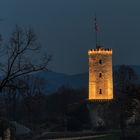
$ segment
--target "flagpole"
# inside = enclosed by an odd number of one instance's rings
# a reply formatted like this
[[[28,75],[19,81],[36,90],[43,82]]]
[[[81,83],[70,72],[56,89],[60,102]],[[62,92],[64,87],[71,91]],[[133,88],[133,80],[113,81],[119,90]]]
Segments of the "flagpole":
[[[95,29],[95,35],[96,45],[96,49],[98,45],[97,42],[97,31]]]
[[[97,30],[98,26],[97,28],[96,18],[96,14],[94,20],[95,24],[94,22],[95,28],[95,38],[96,44],[96,48],[98,48],[98,43],[97,32],[98,28]]]

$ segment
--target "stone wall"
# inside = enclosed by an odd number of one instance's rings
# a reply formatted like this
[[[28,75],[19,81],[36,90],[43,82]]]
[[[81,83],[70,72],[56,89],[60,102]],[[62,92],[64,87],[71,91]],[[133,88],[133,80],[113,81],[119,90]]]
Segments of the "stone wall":
[[[88,51],[89,59],[89,100],[104,100],[113,99],[113,86],[112,69],[112,49],[107,49],[99,48],[97,49],[93,49]]]

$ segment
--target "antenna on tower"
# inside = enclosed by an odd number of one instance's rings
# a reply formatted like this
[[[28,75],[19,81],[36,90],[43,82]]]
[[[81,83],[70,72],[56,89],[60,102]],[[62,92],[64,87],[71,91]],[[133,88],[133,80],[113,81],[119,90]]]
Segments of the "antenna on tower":
[[[95,38],[96,44],[96,48],[100,48],[99,41],[98,43],[99,39],[98,41],[99,33],[99,27],[97,23],[97,18],[95,13],[94,23],[95,29]]]

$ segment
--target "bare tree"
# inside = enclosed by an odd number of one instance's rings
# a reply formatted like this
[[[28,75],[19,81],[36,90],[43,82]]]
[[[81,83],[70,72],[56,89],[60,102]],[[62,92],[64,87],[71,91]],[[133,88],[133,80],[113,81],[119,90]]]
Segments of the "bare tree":
[[[39,77],[31,76],[33,75],[28,75],[23,78],[23,80],[20,80],[19,85],[20,89],[18,89],[18,93],[20,94],[24,108],[26,111],[23,112],[27,115],[25,115],[28,119],[30,121],[34,119],[39,119],[38,117],[41,117],[44,112],[43,108],[44,104],[44,89],[45,79]],[[36,117],[37,118],[34,118],[34,114]]]
[[[24,29],[18,26],[16,26],[16,28],[14,32],[12,33],[8,43],[7,44],[3,46],[1,44],[1,58],[0,69],[1,73],[0,88],[1,93],[2,91],[5,87],[15,86],[17,86],[12,84],[15,82],[12,82],[22,76],[29,74],[36,71],[46,70],[49,62],[51,60],[51,56],[44,55],[43,58],[42,55],[38,54],[40,51],[40,46],[37,40],[36,34],[34,33],[32,29]],[[2,39],[0,39],[0,42],[2,42]],[[37,58],[40,56],[41,58]]]
[[[121,138],[124,140],[126,137],[126,128],[127,130],[126,122],[130,116],[131,118],[133,114],[134,107],[132,107],[133,101],[134,103],[134,98],[132,98],[134,93],[132,91],[133,88],[136,83],[137,79],[138,79],[137,75],[134,70],[130,67],[125,65],[121,65],[118,70],[118,75],[117,75],[118,77],[119,91],[121,94],[120,98],[119,96],[119,100],[118,104],[119,102],[120,114],[120,122],[121,134]]]

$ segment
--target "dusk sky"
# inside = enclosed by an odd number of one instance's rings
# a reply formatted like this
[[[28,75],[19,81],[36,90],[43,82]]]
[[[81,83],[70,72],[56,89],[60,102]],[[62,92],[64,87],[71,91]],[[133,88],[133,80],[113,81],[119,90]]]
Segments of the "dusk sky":
[[[57,72],[72,74],[86,72],[88,71],[88,58],[87,53],[88,49],[95,47],[95,42],[94,21],[93,23],[95,11],[97,16],[97,22],[99,26],[101,33],[101,44],[105,47],[113,49],[113,64],[116,65],[121,64],[125,64],[140,65],[140,0],[0,0],[0,18],[3,19],[0,23],[0,29],[2,34],[6,37],[12,32],[16,24],[26,27],[32,27],[35,31],[42,45],[44,50],[49,54],[53,54],[53,60],[49,66],[50,69]]]

